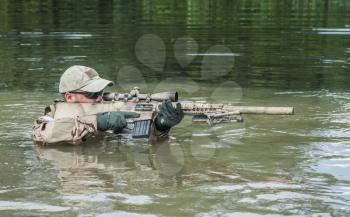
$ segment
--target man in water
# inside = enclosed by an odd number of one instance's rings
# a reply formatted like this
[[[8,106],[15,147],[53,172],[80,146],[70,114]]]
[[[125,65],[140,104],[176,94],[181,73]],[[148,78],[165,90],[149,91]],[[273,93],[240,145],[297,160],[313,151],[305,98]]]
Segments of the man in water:
[[[102,101],[103,90],[108,86],[112,86],[114,82],[101,78],[94,69],[84,66],[72,66],[66,70],[60,78],[59,91],[63,96],[65,102],[59,102],[45,108],[44,116],[39,117],[34,123],[33,130],[33,141],[43,144],[48,144],[62,142],[66,142],[76,144],[86,140],[87,138],[95,136],[104,131],[111,130],[117,134],[123,131],[127,126],[127,118],[138,118],[140,114],[133,112],[124,112],[110,111],[100,106]],[[175,109],[170,101],[163,101],[160,107],[158,114],[153,118],[151,130],[151,137],[163,137],[168,134],[169,130],[183,119],[183,112],[181,108],[181,104],[177,103]]]

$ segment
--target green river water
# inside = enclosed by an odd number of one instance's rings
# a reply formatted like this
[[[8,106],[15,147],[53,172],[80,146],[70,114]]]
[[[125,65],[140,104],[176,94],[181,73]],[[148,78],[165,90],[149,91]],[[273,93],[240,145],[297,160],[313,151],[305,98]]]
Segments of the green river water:
[[[188,216],[263,217],[304,216],[317,217],[350,216],[350,75],[350,2],[346,0],[240,0],[234,1],[216,0],[171,0],[167,1],[153,0],[136,1],[110,0],[81,1],[77,0],[0,0],[0,216],[133,216]],[[244,115],[244,122],[210,126],[192,122],[189,116],[171,131],[169,141],[164,144],[149,145],[146,141],[121,141],[113,136],[77,146],[36,147],[31,140],[32,123],[54,99],[62,97],[57,93],[60,74],[71,65],[85,65],[95,68],[103,77],[115,81],[116,85],[111,90],[125,92],[138,85],[144,92],[178,90],[181,100],[202,100],[256,106],[295,106],[295,116]]]

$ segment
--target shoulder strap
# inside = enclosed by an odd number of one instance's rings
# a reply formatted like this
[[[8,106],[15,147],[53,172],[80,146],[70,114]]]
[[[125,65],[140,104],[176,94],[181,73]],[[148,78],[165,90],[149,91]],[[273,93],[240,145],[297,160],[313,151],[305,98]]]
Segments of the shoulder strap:
[[[53,117],[55,113],[56,110],[55,105],[55,104],[47,106],[46,106],[44,110],[44,115],[50,116]]]

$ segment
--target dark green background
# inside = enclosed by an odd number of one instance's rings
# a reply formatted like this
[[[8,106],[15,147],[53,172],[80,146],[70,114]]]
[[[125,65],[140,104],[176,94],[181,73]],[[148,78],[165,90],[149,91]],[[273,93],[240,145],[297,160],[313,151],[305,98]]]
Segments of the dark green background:
[[[201,54],[214,45],[225,45],[240,56],[236,57],[233,70],[224,77],[215,78],[215,82],[220,83],[225,80],[233,80],[243,87],[271,87],[293,89],[347,88],[349,84],[349,61],[350,33],[348,29],[342,34],[332,34],[340,28],[350,27],[350,2],[345,0],[264,0],[207,1],[197,0],[188,1],[180,0],[154,1],[90,0],[85,1],[73,0],[0,0],[0,89],[42,89],[55,91],[60,74],[69,66],[75,64],[87,65],[95,68],[105,76],[115,80],[118,66],[129,65],[138,67],[147,81],[154,79],[162,79],[174,75],[184,76],[200,82],[213,82],[212,79],[203,79],[200,75],[201,58],[197,57],[189,66],[182,69],[173,56],[173,43],[178,37],[189,36],[195,39],[199,45],[199,50]],[[154,72],[135,59],[134,44],[143,34],[156,34],[164,40],[167,50],[167,61],[163,72]],[[331,34],[323,35],[316,28],[330,28]],[[70,33],[80,33],[88,37],[69,37]],[[41,58],[35,61],[25,60],[22,58]]]

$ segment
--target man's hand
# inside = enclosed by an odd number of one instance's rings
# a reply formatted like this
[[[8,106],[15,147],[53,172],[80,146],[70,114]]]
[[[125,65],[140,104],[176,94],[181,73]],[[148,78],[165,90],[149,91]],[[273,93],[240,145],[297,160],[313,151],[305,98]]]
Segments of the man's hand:
[[[160,131],[164,131],[168,130],[172,127],[179,123],[183,118],[184,114],[182,110],[181,104],[179,103],[176,104],[176,108],[174,108],[172,104],[169,100],[164,100],[160,106],[160,110],[155,120],[155,124],[156,128]]]
[[[137,118],[141,115],[140,114],[133,112],[107,112],[97,115],[97,129],[100,131],[113,130],[114,133],[117,133],[127,126],[127,122],[126,119],[129,118]]]

